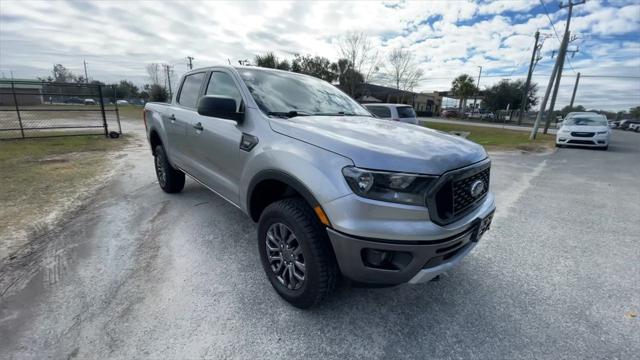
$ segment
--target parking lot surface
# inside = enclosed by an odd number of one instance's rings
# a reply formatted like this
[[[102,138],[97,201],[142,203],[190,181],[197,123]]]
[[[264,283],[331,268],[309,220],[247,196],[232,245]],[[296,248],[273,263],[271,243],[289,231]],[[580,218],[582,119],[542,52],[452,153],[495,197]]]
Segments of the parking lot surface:
[[[233,206],[189,179],[182,194],[164,194],[156,184],[151,155],[146,146],[130,149],[121,160],[120,175],[59,231],[49,234],[47,249],[25,262],[0,300],[0,358],[414,358],[553,359],[564,358],[631,359],[640,354],[640,318],[632,316],[640,311],[640,190],[640,135],[615,130],[609,152],[585,149],[563,149],[544,155],[493,153],[492,188],[497,197],[497,211],[493,227],[457,269],[428,284],[377,289],[341,286],[321,307],[305,311],[295,309],[280,299],[267,282],[258,258],[254,223]]]

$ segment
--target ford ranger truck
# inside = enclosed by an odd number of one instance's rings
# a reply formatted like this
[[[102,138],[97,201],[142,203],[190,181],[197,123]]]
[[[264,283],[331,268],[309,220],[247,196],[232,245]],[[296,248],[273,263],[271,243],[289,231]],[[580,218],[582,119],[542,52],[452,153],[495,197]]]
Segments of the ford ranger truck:
[[[167,193],[178,193],[184,188],[185,174],[234,205],[257,223],[257,247],[266,276],[278,294],[296,307],[305,308],[318,304],[332,291],[338,277],[343,276],[357,283],[380,285],[414,284],[426,282],[455,267],[471,252],[490,225],[495,208],[493,194],[489,192],[490,160],[482,147],[465,139],[416,125],[376,119],[363,107],[332,84],[310,76],[284,71],[252,67],[217,66],[189,71],[183,77],[170,103],[147,103],[143,112],[159,187]]]

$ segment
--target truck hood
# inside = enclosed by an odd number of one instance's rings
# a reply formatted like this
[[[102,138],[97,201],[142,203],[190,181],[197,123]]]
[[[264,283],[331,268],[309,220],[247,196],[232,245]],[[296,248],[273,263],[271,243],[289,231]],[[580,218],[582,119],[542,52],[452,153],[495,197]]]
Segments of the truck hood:
[[[301,116],[287,119],[271,118],[270,122],[273,130],[279,133],[314,145],[350,158],[356,166],[369,169],[438,175],[450,170],[460,168],[483,160],[488,156],[481,146],[457,136],[452,135],[420,126],[362,116]]]

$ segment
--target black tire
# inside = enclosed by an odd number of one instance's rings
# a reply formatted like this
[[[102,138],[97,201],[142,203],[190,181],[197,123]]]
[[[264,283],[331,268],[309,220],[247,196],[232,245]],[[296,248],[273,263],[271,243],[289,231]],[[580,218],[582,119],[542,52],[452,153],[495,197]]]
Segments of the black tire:
[[[303,309],[319,304],[322,300],[334,290],[339,272],[326,230],[317,218],[312,208],[302,198],[288,198],[270,204],[263,212],[260,218],[258,226],[258,246],[261,260],[265,272],[272,286],[280,296],[294,306]],[[293,289],[285,284],[280,280],[269,259],[267,247],[267,233],[273,228],[277,228],[281,223],[294,234],[294,241],[301,250],[302,260],[304,264],[304,278],[297,289]],[[280,268],[287,266],[280,260]],[[286,259],[284,253],[280,253],[282,259]],[[281,277],[286,279],[284,272]],[[268,252],[273,255],[273,251]]]
[[[167,158],[166,154],[162,145],[156,145],[154,153],[154,162],[157,179],[162,190],[168,193],[178,193],[184,188],[185,182],[185,175],[183,172],[172,167]]]

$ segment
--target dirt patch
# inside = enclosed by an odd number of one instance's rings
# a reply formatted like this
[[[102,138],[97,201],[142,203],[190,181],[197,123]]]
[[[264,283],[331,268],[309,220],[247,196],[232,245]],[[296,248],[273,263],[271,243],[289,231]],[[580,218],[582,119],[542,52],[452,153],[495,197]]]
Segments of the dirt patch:
[[[12,259],[28,254],[31,242],[49,232],[62,220],[82,204],[90,199],[97,189],[106,184],[116,168],[113,164],[114,157],[128,142],[127,138],[115,140],[99,137],[88,136],[83,137],[2,141],[0,145],[0,180],[3,185],[0,197],[0,262],[6,258]]]

